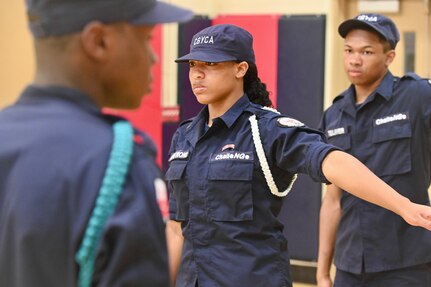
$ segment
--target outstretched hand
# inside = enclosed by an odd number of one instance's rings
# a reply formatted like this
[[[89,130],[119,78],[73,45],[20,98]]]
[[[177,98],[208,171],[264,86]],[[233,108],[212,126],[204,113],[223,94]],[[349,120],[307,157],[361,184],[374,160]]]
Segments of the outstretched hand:
[[[426,229],[431,231],[431,207],[429,206],[413,203],[411,203],[409,207],[406,209],[404,211],[401,215],[405,221],[411,225],[416,226],[422,227]]]

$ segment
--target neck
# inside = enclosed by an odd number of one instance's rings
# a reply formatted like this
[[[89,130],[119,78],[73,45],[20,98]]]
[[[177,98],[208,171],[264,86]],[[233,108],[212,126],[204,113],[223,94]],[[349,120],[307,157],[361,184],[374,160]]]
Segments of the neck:
[[[99,106],[101,106],[101,91],[99,87],[96,83],[99,81],[96,73],[91,72],[82,65],[76,66],[72,63],[59,60],[60,64],[56,63],[49,65],[46,63],[39,65],[37,67],[33,84],[39,86],[58,86],[80,90],[88,96]]]
[[[242,90],[237,92],[233,93],[225,98],[225,99],[221,101],[208,104],[209,117],[208,121],[208,125],[211,126],[212,124],[212,119],[217,118],[223,115],[244,95],[244,91]]]
[[[359,104],[363,103],[377,88],[381,83],[385,77],[386,73],[385,73],[381,76],[375,81],[373,83],[364,85],[358,84],[354,85],[355,89],[356,97],[356,103]]]

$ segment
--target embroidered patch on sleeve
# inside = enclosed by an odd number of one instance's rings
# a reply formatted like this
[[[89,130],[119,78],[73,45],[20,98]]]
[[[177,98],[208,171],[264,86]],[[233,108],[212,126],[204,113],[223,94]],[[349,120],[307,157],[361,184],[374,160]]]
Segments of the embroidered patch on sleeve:
[[[287,117],[282,117],[277,119],[277,124],[282,127],[300,127],[305,126],[303,123],[295,119]]]

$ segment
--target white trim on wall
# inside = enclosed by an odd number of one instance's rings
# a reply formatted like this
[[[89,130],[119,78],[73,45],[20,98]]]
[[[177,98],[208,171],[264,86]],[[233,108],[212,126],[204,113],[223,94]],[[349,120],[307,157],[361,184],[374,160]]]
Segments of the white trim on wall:
[[[358,11],[361,13],[398,13],[400,9],[400,7],[399,0],[359,0],[358,3]]]

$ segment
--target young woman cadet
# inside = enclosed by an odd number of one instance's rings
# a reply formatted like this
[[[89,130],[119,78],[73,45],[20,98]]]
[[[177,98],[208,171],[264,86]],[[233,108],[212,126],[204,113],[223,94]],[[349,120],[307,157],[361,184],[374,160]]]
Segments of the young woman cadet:
[[[276,219],[282,204],[282,198],[289,190],[298,172],[305,173],[320,182],[331,182],[360,197],[398,213],[409,223],[431,229],[431,207],[413,204],[380,180],[355,158],[326,143],[319,132],[309,128],[298,122],[264,106],[272,106],[265,85],[259,80],[256,67],[251,34],[241,28],[231,25],[216,25],[198,32],[192,39],[190,53],[176,60],[178,62],[188,62],[190,66],[189,78],[194,93],[199,102],[206,105],[197,116],[182,123],[173,137],[170,153],[170,165],[165,176],[171,188],[170,205],[170,220],[167,225],[167,231],[171,268],[175,285],[180,287],[261,286],[279,287],[292,285],[291,280],[287,242],[282,233],[283,225]]]

